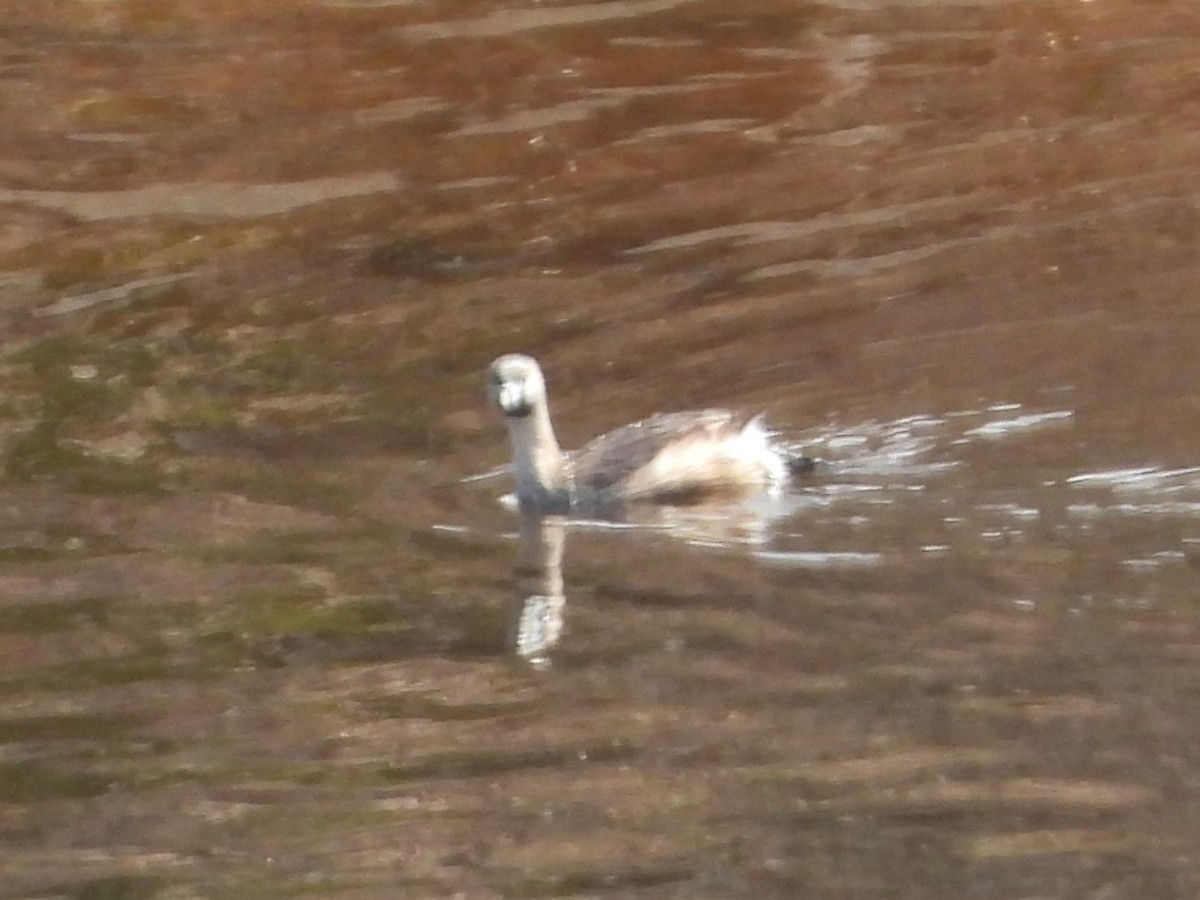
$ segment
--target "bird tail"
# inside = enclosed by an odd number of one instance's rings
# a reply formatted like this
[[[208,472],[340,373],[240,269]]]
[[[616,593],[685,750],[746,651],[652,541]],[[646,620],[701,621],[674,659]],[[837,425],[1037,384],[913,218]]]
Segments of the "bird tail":
[[[819,460],[799,452],[786,449],[782,454],[789,472],[793,477],[812,473],[819,466]]]

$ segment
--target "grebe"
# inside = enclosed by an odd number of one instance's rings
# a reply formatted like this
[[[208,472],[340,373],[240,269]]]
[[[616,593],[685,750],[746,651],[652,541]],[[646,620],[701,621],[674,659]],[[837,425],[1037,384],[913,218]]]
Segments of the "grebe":
[[[720,408],[655,415],[599,437],[573,453],[565,454],[560,448],[551,423],[543,374],[535,358],[511,353],[495,360],[490,367],[488,391],[493,404],[504,414],[512,447],[519,505],[523,511],[544,514],[615,515],[634,503],[684,505],[761,490],[778,493],[786,484],[791,473],[811,469],[812,461],[775,446],[760,414],[749,419]]]

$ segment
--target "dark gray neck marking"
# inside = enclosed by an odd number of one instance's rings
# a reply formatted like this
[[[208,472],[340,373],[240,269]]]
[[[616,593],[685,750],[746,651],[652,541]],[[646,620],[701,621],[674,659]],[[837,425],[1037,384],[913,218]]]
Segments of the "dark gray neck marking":
[[[506,417],[516,419],[522,419],[527,417],[533,412],[533,405],[524,402],[517,406],[503,409]]]

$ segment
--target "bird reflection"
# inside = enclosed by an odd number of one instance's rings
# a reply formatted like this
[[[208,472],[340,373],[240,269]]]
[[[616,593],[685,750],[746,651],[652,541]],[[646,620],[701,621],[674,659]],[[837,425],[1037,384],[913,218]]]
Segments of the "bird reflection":
[[[509,619],[507,646],[515,656],[538,668],[548,668],[551,662],[550,655],[562,636],[565,612],[563,561],[567,529],[583,527],[644,531],[649,530],[670,535],[696,546],[725,547],[741,546],[760,552],[770,545],[776,521],[797,510],[796,498],[787,501],[764,497],[758,503],[748,501],[736,507],[694,508],[657,508],[650,519],[618,523],[574,520],[564,516],[546,516],[528,512],[519,514],[518,551],[515,573],[516,594]]]
[[[563,628],[565,599],[562,567],[566,528],[565,517],[522,514],[520,520],[518,558],[515,570],[517,594],[513,604],[508,639],[509,646],[515,655],[537,668],[549,668],[550,652],[560,638]]]

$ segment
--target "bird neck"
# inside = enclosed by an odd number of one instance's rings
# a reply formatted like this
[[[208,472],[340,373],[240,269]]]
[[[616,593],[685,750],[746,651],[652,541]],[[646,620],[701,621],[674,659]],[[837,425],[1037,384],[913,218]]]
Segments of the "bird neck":
[[[528,415],[520,418],[508,418],[507,423],[513,450],[518,499],[523,506],[545,506],[552,497],[569,492],[569,475],[567,462],[556,439],[546,403],[538,403]]]

